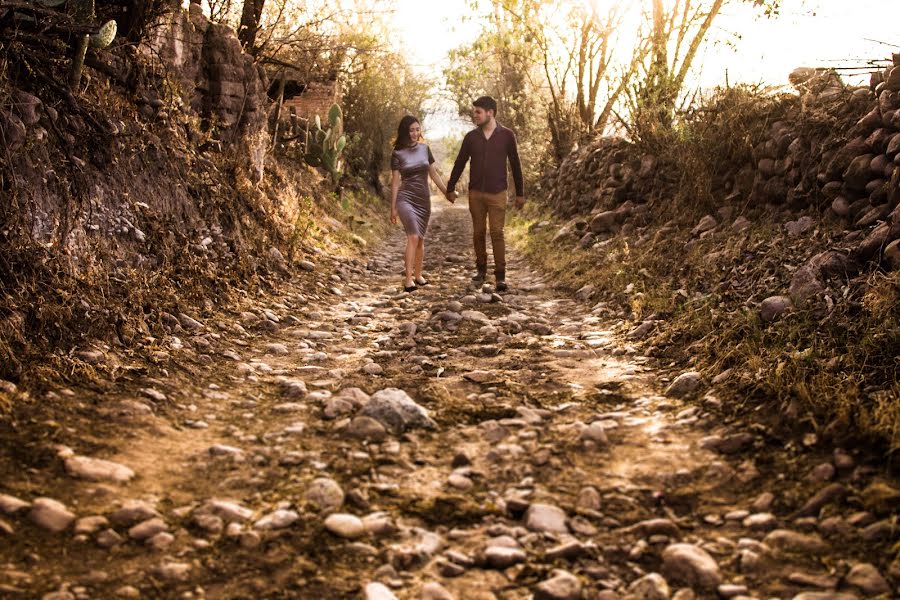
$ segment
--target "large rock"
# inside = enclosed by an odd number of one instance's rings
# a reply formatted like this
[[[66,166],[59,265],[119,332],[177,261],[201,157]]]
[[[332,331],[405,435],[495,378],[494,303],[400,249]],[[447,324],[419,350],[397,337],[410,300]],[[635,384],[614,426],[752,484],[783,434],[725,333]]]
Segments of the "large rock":
[[[434,429],[436,425],[429,415],[427,410],[413,401],[411,397],[404,391],[396,388],[387,388],[374,394],[363,408],[361,414],[372,418],[381,423],[394,434],[399,434],[409,429],[418,428]]]
[[[68,474],[75,477],[92,481],[109,481],[123,483],[132,479],[135,474],[131,469],[121,464],[106,460],[82,456],[72,456],[65,460],[65,467]]]
[[[722,580],[718,564],[706,551],[699,547],[689,544],[679,543],[668,546],[663,552],[663,573],[671,580],[708,591],[712,591],[716,589]]]

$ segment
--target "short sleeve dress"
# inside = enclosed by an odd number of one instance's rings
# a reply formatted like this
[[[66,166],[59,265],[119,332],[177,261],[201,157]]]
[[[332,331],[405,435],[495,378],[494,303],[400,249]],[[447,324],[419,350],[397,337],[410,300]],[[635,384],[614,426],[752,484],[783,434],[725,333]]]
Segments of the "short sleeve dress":
[[[435,162],[429,147],[421,143],[408,147],[394,150],[391,159],[391,169],[400,171],[401,177],[401,183],[396,203],[398,216],[407,235],[415,235],[424,237],[427,231],[431,208],[430,191],[428,181],[430,165]]]

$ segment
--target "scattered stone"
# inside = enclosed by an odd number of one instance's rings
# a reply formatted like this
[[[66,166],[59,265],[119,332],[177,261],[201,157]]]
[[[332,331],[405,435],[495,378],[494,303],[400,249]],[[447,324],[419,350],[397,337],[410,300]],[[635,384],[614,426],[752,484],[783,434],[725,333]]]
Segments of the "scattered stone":
[[[774,550],[785,553],[810,554],[818,555],[826,553],[829,548],[828,544],[821,539],[818,535],[812,534],[804,534],[789,530],[779,529],[771,532],[765,536],[762,542]]]
[[[587,487],[580,489],[576,503],[577,508],[599,511],[602,505],[599,491],[595,487],[588,486]]]
[[[566,571],[562,570],[555,570],[552,577],[538,584],[535,588],[533,600],[581,600],[582,596],[582,586],[578,578]]]
[[[76,535],[81,534],[91,535],[108,526],[109,522],[107,518],[103,516],[91,516],[78,519],[75,523],[74,532]]]
[[[429,416],[427,410],[415,403],[409,395],[402,390],[394,388],[388,388],[375,393],[361,411],[361,415],[371,417],[382,424],[393,433],[399,434],[409,429],[418,428],[432,429],[437,426]]]
[[[678,376],[667,389],[665,393],[665,396],[679,398],[684,397],[696,391],[701,386],[701,374],[698,372],[687,372]]]
[[[328,516],[324,523],[327,530],[340,537],[348,539],[355,539],[364,536],[366,532],[366,528],[361,519],[353,515],[340,513],[336,513]]]
[[[764,299],[760,305],[760,313],[761,317],[764,321],[771,322],[776,320],[793,307],[791,299],[787,296],[774,296]]]
[[[664,578],[657,573],[651,573],[633,582],[628,588],[629,596],[635,600],[669,600],[670,594],[670,590],[668,584]]]
[[[160,515],[154,506],[144,501],[136,500],[128,500],[121,508],[112,513],[109,517],[110,522],[115,526],[123,527],[127,527],[141,521],[145,521],[154,517],[159,517]]]
[[[366,416],[357,416],[351,420],[345,431],[346,435],[353,438],[378,442],[382,441],[387,438],[388,433],[384,425],[373,418]]]
[[[718,223],[713,215],[705,215],[694,228],[691,233],[694,237],[701,235],[701,234],[714,229],[718,226]]]
[[[779,523],[777,519],[772,513],[758,513],[746,517],[743,521],[743,526],[749,529],[764,531],[775,529]]]
[[[526,561],[527,557],[526,553],[522,550],[518,548],[512,548],[504,546],[489,546],[484,553],[484,559],[486,563],[490,568],[501,569],[505,569],[509,567]]]
[[[525,514],[525,524],[527,528],[533,531],[556,533],[568,533],[568,528],[566,524],[567,517],[565,511],[556,506],[544,504],[536,503],[530,505]]]
[[[866,509],[878,514],[892,512],[900,503],[900,490],[897,489],[881,481],[876,481],[871,484],[862,491],[860,495],[863,504]]]
[[[364,590],[364,594],[365,600],[398,600],[396,596],[384,584],[376,582],[368,583]]]
[[[61,532],[69,527],[76,518],[74,514],[67,510],[66,506],[62,503],[56,500],[44,497],[41,497],[34,500],[29,513],[29,519],[38,526],[55,533]]]
[[[429,582],[424,585],[421,592],[420,600],[455,600],[452,594],[437,582]]]
[[[300,380],[287,380],[282,382],[281,387],[281,393],[283,397],[295,400],[305,398],[308,394],[308,390],[305,382]]]
[[[706,551],[699,547],[689,544],[680,543],[670,545],[662,553],[663,567],[663,573],[670,579],[697,588],[708,590],[715,590],[721,583],[721,576],[718,564]]]
[[[366,364],[363,368],[363,372],[369,375],[376,376],[384,374],[384,368],[377,363],[373,362]]]
[[[328,513],[332,512],[338,509],[343,505],[345,498],[345,493],[337,482],[328,478],[316,478],[306,490],[306,501],[316,506],[318,510]]]
[[[823,488],[813,495],[795,515],[800,517],[813,516],[818,514],[822,507],[826,505],[844,498],[848,493],[847,488],[840,483],[834,483]]]
[[[227,456],[237,458],[243,457],[244,453],[242,449],[227,445],[221,444],[216,444],[209,447],[208,451],[211,456]]]
[[[254,525],[254,529],[265,530],[273,530],[286,528],[300,519],[299,514],[293,510],[279,509],[259,519]]]
[[[593,422],[582,430],[580,438],[585,441],[590,441],[598,445],[603,446],[608,445],[608,437],[602,422]]]
[[[157,534],[168,530],[168,525],[160,518],[153,518],[136,525],[129,529],[128,534],[130,538],[141,541],[151,538]]]
[[[99,546],[105,548],[110,548],[122,544],[125,540],[119,533],[112,529],[106,529],[97,535],[96,541]]]
[[[191,564],[187,563],[168,562],[161,565],[155,569],[155,575],[161,579],[170,582],[184,582],[189,579],[192,568]]]
[[[882,594],[888,594],[892,591],[890,586],[875,566],[868,563],[862,563],[853,566],[846,578],[847,583],[862,590],[867,596],[876,596]]]
[[[4,494],[0,494],[0,512],[1,512],[7,515],[11,515],[30,508],[31,504],[11,495]]]
[[[235,502],[224,500],[213,499],[206,503],[198,512],[204,512],[216,515],[226,521],[237,522],[243,522],[249,520],[253,515],[253,511]]]
[[[859,600],[858,596],[851,593],[827,591],[829,592],[803,592],[794,596],[792,600]]]
[[[66,459],[65,466],[67,473],[73,477],[94,481],[109,481],[123,483],[132,479],[135,475],[134,471],[123,465],[110,461],[82,456],[73,456]]]

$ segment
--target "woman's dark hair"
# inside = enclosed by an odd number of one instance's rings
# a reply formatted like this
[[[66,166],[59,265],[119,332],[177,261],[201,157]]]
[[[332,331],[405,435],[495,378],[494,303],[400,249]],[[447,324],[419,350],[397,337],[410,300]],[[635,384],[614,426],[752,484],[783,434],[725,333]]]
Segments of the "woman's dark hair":
[[[409,130],[412,125],[420,122],[417,118],[411,115],[407,115],[402,118],[398,127],[397,136],[394,143],[394,149],[396,150],[409,147],[413,145]]]

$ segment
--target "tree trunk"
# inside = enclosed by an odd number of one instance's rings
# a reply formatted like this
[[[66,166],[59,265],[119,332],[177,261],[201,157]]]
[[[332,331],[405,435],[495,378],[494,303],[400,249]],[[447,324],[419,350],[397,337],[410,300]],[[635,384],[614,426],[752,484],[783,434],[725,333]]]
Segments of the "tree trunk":
[[[254,54],[254,47],[265,0],[245,0],[242,11],[240,26],[238,32],[238,37],[245,51],[250,54]]]

